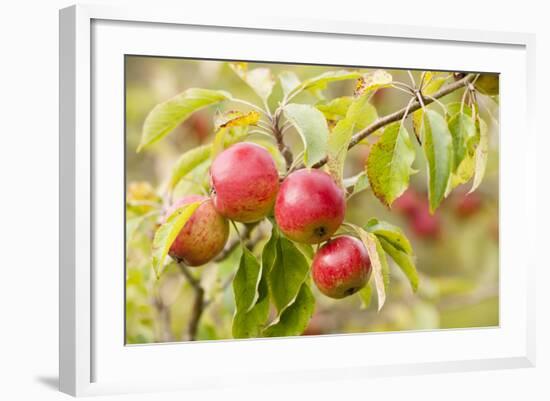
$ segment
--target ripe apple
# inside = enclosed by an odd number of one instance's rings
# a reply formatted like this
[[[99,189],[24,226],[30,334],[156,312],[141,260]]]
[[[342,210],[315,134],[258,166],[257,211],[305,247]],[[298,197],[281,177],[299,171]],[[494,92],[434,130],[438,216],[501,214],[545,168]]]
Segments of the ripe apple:
[[[317,251],[312,263],[312,273],[314,282],[320,291],[327,296],[332,298],[339,299],[353,294],[365,286],[371,274],[371,263],[366,249],[362,242],[355,238],[350,236],[340,236],[330,240]]]
[[[191,217],[186,223],[170,247],[169,254],[174,260],[183,262],[190,266],[197,266],[205,264],[211,260],[222,251],[227,241],[229,233],[229,224],[227,220],[216,211],[210,199],[206,197],[198,195],[190,195],[182,198],[175,202],[168,210],[166,216],[167,217],[177,209],[185,205],[199,201],[204,201],[195,211]]]
[[[474,86],[477,90],[483,94],[493,96],[499,94],[499,76],[496,74],[481,74],[477,79],[474,84]]]
[[[346,205],[343,191],[328,174],[320,170],[301,169],[292,173],[283,181],[275,203],[275,217],[280,230],[289,238],[298,242],[313,244],[327,240],[339,227],[344,219]]]
[[[253,143],[243,142],[234,145],[219,154],[214,161],[210,169],[212,192],[212,198],[214,206],[219,213],[232,220],[247,223],[254,222],[262,219],[272,210],[279,187],[279,176],[274,162],[269,152],[262,147]]]

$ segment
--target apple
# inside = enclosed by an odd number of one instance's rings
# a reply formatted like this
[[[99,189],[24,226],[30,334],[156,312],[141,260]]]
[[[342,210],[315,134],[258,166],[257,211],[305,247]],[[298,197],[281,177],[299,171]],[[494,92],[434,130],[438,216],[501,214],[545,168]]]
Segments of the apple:
[[[168,210],[166,214],[166,218],[176,210],[185,205],[199,201],[203,201],[183,227],[172,244],[169,250],[169,255],[178,262],[182,262],[190,266],[197,266],[202,265],[210,261],[222,251],[227,241],[229,234],[229,221],[219,214],[214,207],[211,199],[198,195],[192,195],[181,198],[172,205]]]
[[[317,251],[312,263],[312,271],[313,279],[318,289],[327,296],[332,298],[339,299],[354,294],[366,285],[369,279],[371,272],[371,263],[366,249],[362,242],[355,238],[350,236],[340,236],[330,240]]]
[[[279,187],[279,176],[274,162],[269,152],[257,144],[247,142],[243,142],[234,145],[219,154],[215,159],[210,169],[212,192],[211,196],[214,206],[219,213],[232,220],[245,223],[259,221],[272,211],[275,200]]]
[[[344,219],[346,204],[343,190],[338,186],[329,174],[317,169],[302,169],[292,173],[283,181],[275,203],[275,219],[281,231],[292,240],[303,243],[315,244],[327,240],[339,227]]]
[[[498,74],[481,74],[477,79],[474,84],[474,86],[477,90],[483,94],[493,96],[499,94],[499,78]]]

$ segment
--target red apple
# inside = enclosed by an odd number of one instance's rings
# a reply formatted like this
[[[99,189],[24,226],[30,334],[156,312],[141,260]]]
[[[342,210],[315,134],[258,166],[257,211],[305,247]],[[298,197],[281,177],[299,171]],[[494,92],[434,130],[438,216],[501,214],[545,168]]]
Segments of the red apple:
[[[205,264],[211,260],[222,251],[227,241],[229,233],[229,224],[227,220],[216,211],[210,199],[206,197],[197,195],[190,195],[182,198],[175,202],[168,210],[166,216],[170,215],[177,209],[185,205],[199,201],[204,201],[195,211],[191,217],[186,223],[170,247],[169,254],[174,260],[185,263],[190,266],[197,266]]]
[[[298,242],[314,244],[327,240],[339,227],[344,219],[346,205],[343,191],[328,174],[320,170],[313,169],[311,170],[303,169],[291,173],[282,183],[275,205],[275,217],[280,230],[289,238]]]
[[[232,146],[218,155],[212,164],[210,171],[212,190],[212,200],[217,211],[224,216],[232,220],[247,223],[261,220],[272,210],[279,187],[279,176],[274,162],[269,152],[260,146],[252,143],[244,142]]]
[[[315,284],[322,293],[329,297],[337,299],[351,295],[358,291],[366,285],[371,273],[371,263],[366,249],[362,242],[355,238],[350,236],[339,236],[329,241],[319,249],[314,258],[312,264],[312,273]]]

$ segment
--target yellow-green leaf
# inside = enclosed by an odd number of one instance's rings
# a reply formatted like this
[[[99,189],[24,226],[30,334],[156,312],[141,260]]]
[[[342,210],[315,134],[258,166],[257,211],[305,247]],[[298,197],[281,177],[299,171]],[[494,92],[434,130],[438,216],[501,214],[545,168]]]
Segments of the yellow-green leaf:
[[[328,120],[339,120],[345,117],[351,104],[353,103],[353,98],[350,96],[345,96],[343,97],[335,98],[327,102],[320,102],[314,106],[321,111]]]
[[[257,68],[249,70],[247,63],[229,63],[230,67],[265,103],[271,94],[275,82],[270,69],[266,68]]]
[[[423,140],[423,147],[428,166],[428,190],[430,209],[432,213],[436,210],[445,195],[453,164],[453,154],[452,137],[444,118],[433,110],[427,109],[423,114],[421,132],[421,136]]]
[[[192,88],[185,91],[166,101],[155,106],[146,118],[144,123],[141,140],[137,150],[138,152],[148,146],[155,143],[164,137],[185,120],[194,112],[205,107],[231,98],[230,94],[224,91],[220,91],[196,88]]]
[[[179,182],[183,178],[201,164],[210,158],[212,150],[212,145],[202,145],[186,152],[180,156],[172,170],[172,173],[169,185],[170,190],[174,189]]]
[[[243,247],[243,251],[237,272],[233,281],[233,287],[236,309],[236,313],[248,313],[254,306],[258,298],[258,288],[261,277],[261,266],[260,264],[252,252],[245,247]]]
[[[479,130],[480,136],[479,143],[475,151],[475,168],[474,179],[472,187],[469,192],[473,192],[480,185],[485,173],[487,163],[489,143],[488,132],[488,128],[486,123],[478,115],[477,122],[479,125]]]
[[[415,153],[408,133],[403,125],[398,121],[387,126],[379,140],[373,146],[369,154],[366,164],[366,169],[370,184],[374,194],[381,202],[388,206],[405,191],[409,184],[409,177],[413,171],[411,167],[415,157]]]
[[[371,218],[367,223],[365,227],[366,230],[384,239],[397,249],[411,255],[414,253],[410,242],[403,232],[399,227],[384,221],[380,221],[375,218]]]
[[[298,294],[303,282],[306,280],[309,272],[309,263],[304,255],[294,244],[294,243],[283,237],[279,237],[276,244],[276,257],[269,273],[268,280],[271,295],[277,310],[280,314],[291,304]]]
[[[313,106],[304,104],[287,104],[284,109],[285,116],[296,128],[304,144],[304,164],[309,167],[323,159],[326,155],[327,149],[327,144],[329,133],[326,121],[322,113]]]
[[[391,243],[383,237],[379,236],[379,240],[385,252],[392,258],[395,263],[401,270],[405,275],[409,281],[413,291],[416,292],[418,288],[419,282],[419,277],[413,259],[411,255],[404,252],[397,248]]]
[[[372,288],[370,280],[361,290],[357,293],[361,301],[361,309],[368,309],[371,303],[372,299]]]
[[[459,112],[448,119],[448,124],[449,130],[452,136],[453,152],[454,152],[453,163],[453,172],[456,172],[459,166],[468,153],[468,144],[473,137],[475,136],[476,132],[475,126],[472,118],[464,113]]]
[[[357,226],[356,230],[367,250],[371,263],[375,286],[377,291],[378,303],[378,311],[382,308],[386,299],[386,294],[389,287],[389,268],[385,253],[376,235],[368,232],[358,227]]]
[[[301,286],[298,294],[292,304],[287,307],[274,323],[267,327],[264,332],[264,337],[272,337],[295,336],[302,334],[305,330],[314,312],[315,304],[315,299],[307,283],[305,281]]]
[[[165,259],[172,244],[189,219],[202,202],[198,201],[193,203],[188,204],[174,211],[162,225],[157,230],[154,236],[152,251],[152,263],[157,279],[161,274]]]
[[[392,76],[387,72],[383,70],[376,70],[360,77],[357,81],[354,93],[355,96],[360,96],[368,94],[371,91],[382,87],[389,86],[392,82]]]
[[[300,85],[300,80],[294,72],[288,71],[284,71],[279,74],[279,78],[283,92],[283,95],[286,97],[295,89]]]
[[[292,97],[304,90],[318,90],[325,89],[328,83],[338,81],[345,80],[358,79],[362,74],[356,71],[339,70],[337,71],[332,71],[326,72],[318,76],[309,79],[305,81],[300,85],[290,92],[289,97]]]

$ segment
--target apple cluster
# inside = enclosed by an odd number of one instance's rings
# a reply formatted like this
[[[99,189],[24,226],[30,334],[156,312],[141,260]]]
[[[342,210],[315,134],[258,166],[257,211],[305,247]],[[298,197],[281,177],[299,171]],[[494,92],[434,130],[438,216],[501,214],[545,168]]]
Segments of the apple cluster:
[[[344,235],[332,238],[344,220],[346,208],[345,194],[328,173],[315,169],[300,169],[289,174],[281,183],[276,166],[269,152],[259,145],[247,141],[233,145],[220,153],[213,161],[210,170],[211,194],[209,198],[197,195],[186,196],[174,203],[168,211],[168,215],[186,204],[203,201],[184,226],[171,246],[169,253],[171,257],[190,266],[198,266],[209,262],[223,250],[229,235],[229,220],[244,223],[253,223],[273,215],[280,232],[293,241],[306,244],[318,244],[325,242],[317,251],[312,262],[312,279],[321,292],[330,298],[343,298],[356,292],[367,284],[371,271],[371,263],[366,249],[362,242],[353,237]]]

